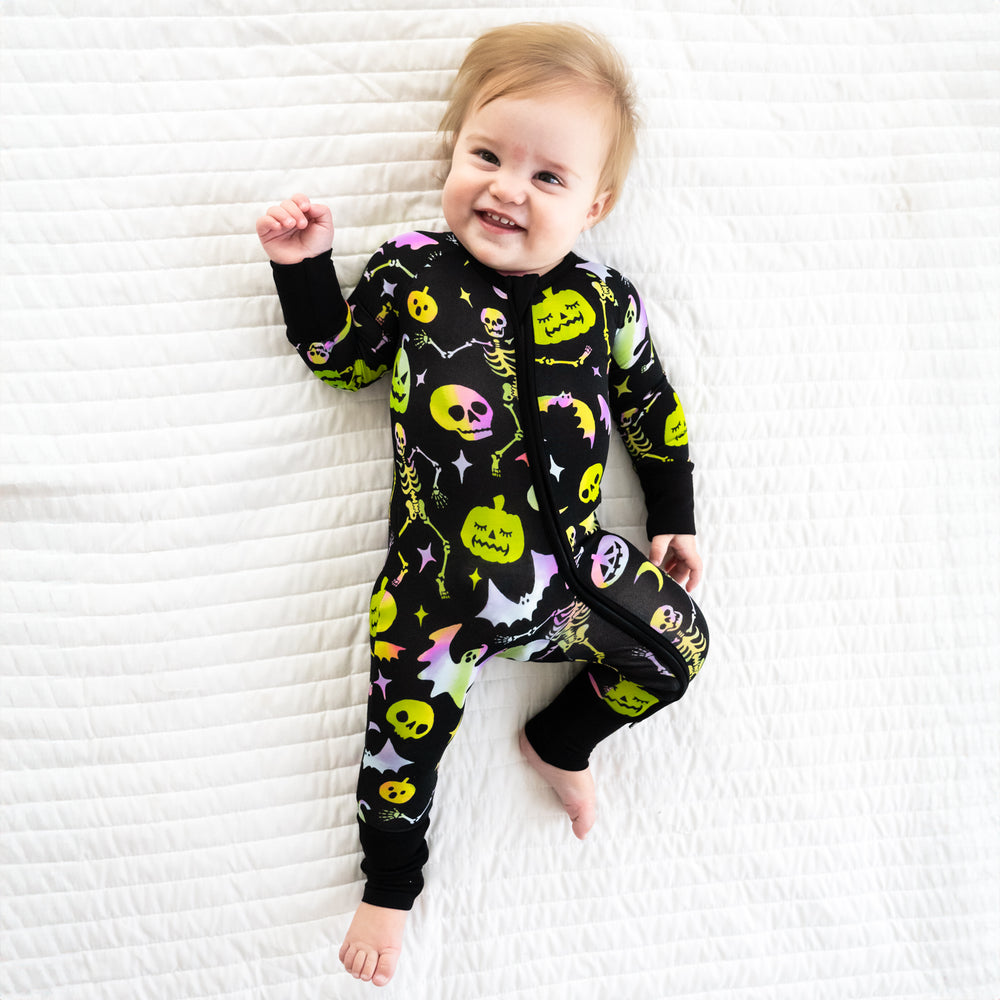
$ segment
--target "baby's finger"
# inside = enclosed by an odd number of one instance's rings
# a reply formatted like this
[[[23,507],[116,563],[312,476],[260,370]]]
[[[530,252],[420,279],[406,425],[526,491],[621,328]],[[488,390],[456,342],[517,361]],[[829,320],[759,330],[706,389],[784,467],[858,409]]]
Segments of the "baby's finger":
[[[686,571],[685,576],[687,581],[685,590],[689,593],[695,589],[702,577],[703,565],[700,558],[697,558],[686,561],[685,565]]]
[[[311,222],[319,224],[321,226],[332,226],[332,213],[328,206],[318,203],[313,203],[309,202],[308,207],[304,209],[305,213]]]
[[[286,216],[280,221],[287,227],[294,226],[298,228],[305,228],[308,224],[308,219],[299,206],[293,199],[287,199],[281,203],[280,207]]]
[[[269,213],[258,218],[256,222],[256,231],[258,235],[262,237],[282,228],[282,224]]]
[[[272,219],[271,230],[284,229],[288,229],[294,227],[295,223],[294,217],[281,205],[268,207],[265,218]]]
[[[280,206],[272,206],[267,211],[258,221],[258,233],[262,236],[274,237],[281,233],[288,233],[294,230],[296,226],[296,220]]]

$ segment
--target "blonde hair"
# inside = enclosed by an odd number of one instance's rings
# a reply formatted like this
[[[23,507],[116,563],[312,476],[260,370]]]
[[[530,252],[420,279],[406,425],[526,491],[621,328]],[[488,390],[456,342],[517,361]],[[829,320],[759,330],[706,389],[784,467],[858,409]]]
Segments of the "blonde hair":
[[[458,71],[439,129],[445,140],[447,156],[451,157],[456,139],[468,114],[502,97],[550,92],[582,86],[592,88],[608,101],[611,130],[609,149],[598,190],[611,192],[602,215],[609,213],[623,186],[635,151],[638,122],[632,81],[619,54],[602,35],[570,23],[524,22],[489,30],[472,43]]]

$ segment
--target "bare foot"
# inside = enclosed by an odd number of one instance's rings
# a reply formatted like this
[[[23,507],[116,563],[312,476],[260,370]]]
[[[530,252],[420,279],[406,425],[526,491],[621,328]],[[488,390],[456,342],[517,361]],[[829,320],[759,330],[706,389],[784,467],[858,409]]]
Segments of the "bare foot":
[[[357,910],[343,942],[339,956],[346,970],[357,979],[379,986],[385,986],[393,976],[400,955],[404,930],[408,911],[375,906],[362,901]]]
[[[589,768],[583,771],[569,771],[558,768],[543,761],[533,748],[522,729],[519,735],[519,742],[521,751],[526,760],[551,787],[555,791],[572,822],[573,832],[578,839],[584,840],[596,820],[596,791],[592,774]]]

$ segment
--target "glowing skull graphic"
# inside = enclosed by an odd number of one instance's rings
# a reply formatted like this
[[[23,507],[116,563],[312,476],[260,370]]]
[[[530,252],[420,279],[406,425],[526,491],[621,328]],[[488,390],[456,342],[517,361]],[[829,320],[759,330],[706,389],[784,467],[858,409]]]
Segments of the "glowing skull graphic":
[[[430,409],[433,419],[444,429],[458,433],[466,440],[473,441],[492,435],[493,408],[481,394],[469,387],[452,384],[439,387],[431,394]]]
[[[393,726],[397,735],[403,739],[421,739],[433,728],[434,712],[430,705],[421,701],[410,699],[405,699],[392,704],[387,715],[387,720]]]
[[[507,324],[507,320],[504,314],[500,311],[494,308],[483,308],[480,318],[485,330],[491,337],[498,338],[503,335]]]

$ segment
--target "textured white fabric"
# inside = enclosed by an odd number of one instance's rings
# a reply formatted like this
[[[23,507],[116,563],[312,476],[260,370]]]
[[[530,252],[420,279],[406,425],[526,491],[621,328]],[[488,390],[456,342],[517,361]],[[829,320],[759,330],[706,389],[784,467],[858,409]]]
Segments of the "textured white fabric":
[[[416,1000],[665,1000],[994,1000],[1000,993],[998,470],[1000,351],[1000,12],[994,0],[632,0],[534,6],[406,0],[139,0],[6,0],[2,10],[3,191],[2,574],[3,791],[1,996],[9,1000],[313,1000],[370,995],[338,969],[336,950],[360,894],[353,794],[367,684],[367,602],[384,543],[390,460],[385,386],[348,396],[312,380],[288,347],[253,220],[270,203],[300,189],[333,206],[341,271],[350,282],[378,243],[405,228],[439,226],[437,124],[447,84],[468,42],[488,25],[539,17],[575,20],[607,31],[634,69],[646,124],[639,158],[620,206],[580,247],[626,272],[639,286],[691,428],[707,576],[698,595],[713,628],[713,653],[685,700],[647,725],[620,733],[596,754],[600,821],[584,846],[517,754],[515,730],[568,676],[569,666],[500,664],[474,690],[464,728],[443,764],[426,891],[413,913],[398,977],[381,995]],[[641,539],[642,506],[621,450],[607,483],[603,522]]]

